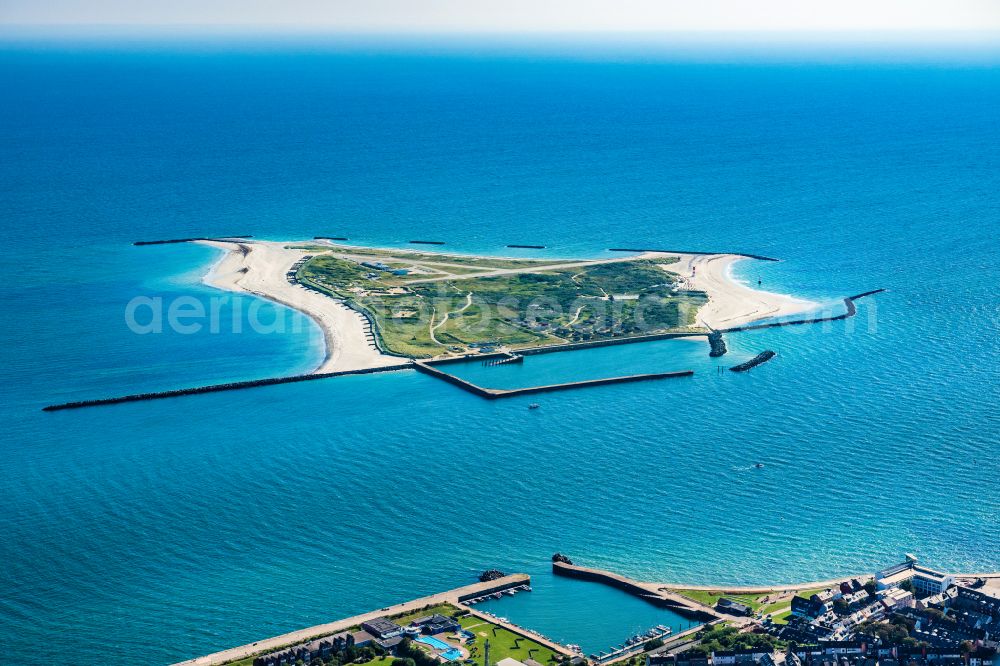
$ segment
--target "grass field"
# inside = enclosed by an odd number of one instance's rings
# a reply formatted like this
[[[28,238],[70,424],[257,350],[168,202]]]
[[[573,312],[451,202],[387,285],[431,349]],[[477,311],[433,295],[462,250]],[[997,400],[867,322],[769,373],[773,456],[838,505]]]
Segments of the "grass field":
[[[303,284],[343,300],[373,318],[382,344],[391,352],[419,359],[450,353],[468,353],[482,346],[506,346],[512,348],[632,336],[694,328],[697,310],[707,299],[702,292],[677,291],[677,277],[666,269],[676,258],[641,259],[561,267],[569,262],[499,259],[361,248],[339,248],[315,255],[299,269],[297,277]],[[396,269],[406,270],[406,274],[393,274]],[[515,271],[497,275],[496,270]]]
[[[679,589],[674,591],[688,598],[708,606],[714,607],[718,600],[723,597],[739,602],[751,607],[756,612],[763,606],[759,600],[763,595],[734,594],[715,590],[711,591],[701,590]]]
[[[505,658],[510,657],[522,662],[526,659],[530,658],[543,664],[559,661],[556,653],[532,640],[520,637],[508,630],[476,616],[468,616],[460,619],[461,626],[476,635],[477,639],[474,645],[478,648],[473,657],[479,665],[484,663],[483,643],[488,639],[490,643],[490,661],[494,664]]]

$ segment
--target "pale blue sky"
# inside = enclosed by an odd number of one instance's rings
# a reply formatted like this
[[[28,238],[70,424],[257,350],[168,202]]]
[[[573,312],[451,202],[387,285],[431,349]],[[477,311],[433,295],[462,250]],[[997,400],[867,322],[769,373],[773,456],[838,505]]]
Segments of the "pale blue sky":
[[[423,32],[488,32],[773,31],[1000,31],[1000,0],[500,0],[496,1],[470,0],[0,0],[0,24],[77,24],[174,26],[195,25],[349,31]]]

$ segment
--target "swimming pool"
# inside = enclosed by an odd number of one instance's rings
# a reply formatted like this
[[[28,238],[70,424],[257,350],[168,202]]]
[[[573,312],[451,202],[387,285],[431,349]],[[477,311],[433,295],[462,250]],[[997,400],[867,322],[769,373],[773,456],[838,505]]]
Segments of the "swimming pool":
[[[437,650],[442,650],[441,655],[446,661],[453,661],[459,659],[462,655],[461,651],[453,647],[447,643],[431,636],[422,636],[413,640],[426,644]]]

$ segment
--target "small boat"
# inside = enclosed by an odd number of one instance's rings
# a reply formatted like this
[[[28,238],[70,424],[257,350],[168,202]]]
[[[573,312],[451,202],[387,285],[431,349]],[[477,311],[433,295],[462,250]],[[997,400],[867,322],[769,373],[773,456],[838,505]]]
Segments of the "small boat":
[[[531,403],[528,407],[529,410],[532,410],[537,409],[541,406],[537,403]]]
[[[764,467],[764,464],[759,462],[754,465],[755,468],[759,469]]]

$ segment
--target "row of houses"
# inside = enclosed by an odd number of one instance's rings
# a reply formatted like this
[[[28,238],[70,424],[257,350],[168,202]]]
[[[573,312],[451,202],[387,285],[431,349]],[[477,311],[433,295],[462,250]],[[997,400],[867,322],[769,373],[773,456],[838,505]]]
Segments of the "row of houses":
[[[332,655],[350,648],[378,647],[382,651],[388,654],[395,654],[399,644],[408,637],[412,637],[458,631],[460,627],[459,623],[453,618],[438,614],[434,614],[413,620],[408,626],[404,627],[385,617],[379,617],[361,623],[361,631],[345,632],[306,642],[256,657],[253,662],[253,666],[291,666],[298,663],[307,664],[317,658],[325,660]]]
[[[793,646],[786,653],[775,652],[763,647],[713,652],[709,655],[694,650],[676,654],[648,655],[645,666],[991,666],[992,652],[979,650],[968,653],[953,649],[892,646],[876,646],[864,641],[830,641],[819,644]]]
[[[851,589],[845,594],[843,589],[833,589],[814,594],[808,598],[797,596],[793,597],[791,607],[792,614],[786,625],[775,630],[783,640],[801,642],[814,642],[822,640],[844,640],[850,638],[858,627],[868,622],[876,621],[901,608],[914,606],[913,593],[897,588],[878,591],[873,595],[862,586],[857,590]]]

